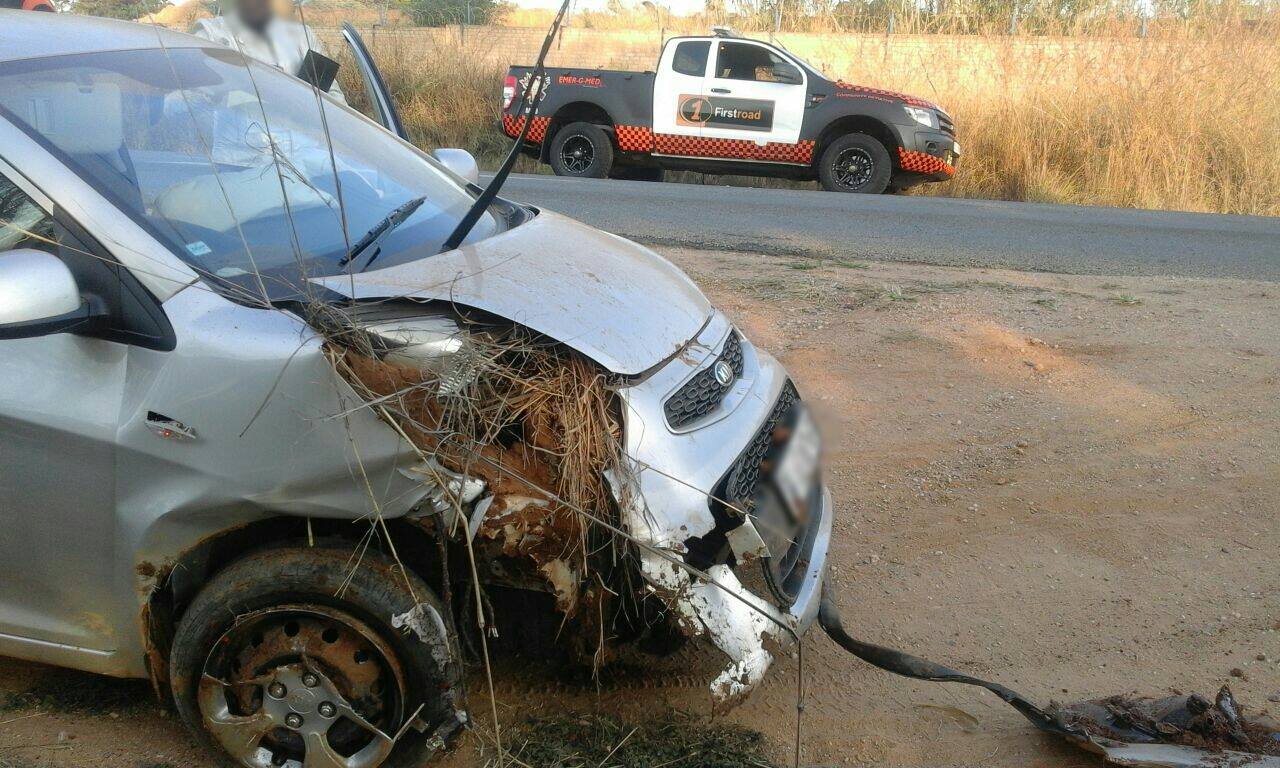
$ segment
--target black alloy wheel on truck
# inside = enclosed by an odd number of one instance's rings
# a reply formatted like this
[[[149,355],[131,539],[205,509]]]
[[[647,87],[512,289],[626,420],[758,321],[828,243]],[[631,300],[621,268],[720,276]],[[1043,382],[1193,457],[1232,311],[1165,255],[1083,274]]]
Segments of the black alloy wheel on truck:
[[[613,146],[608,136],[600,126],[585,122],[574,122],[563,127],[555,134],[549,150],[551,167],[556,175],[584,178],[606,178],[613,164]]]
[[[823,153],[819,163],[819,178],[825,190],[838,192],[880,194],[889,186],[893,170],[888,150],[876,139],[861,132],[842,136],[831,143]]]

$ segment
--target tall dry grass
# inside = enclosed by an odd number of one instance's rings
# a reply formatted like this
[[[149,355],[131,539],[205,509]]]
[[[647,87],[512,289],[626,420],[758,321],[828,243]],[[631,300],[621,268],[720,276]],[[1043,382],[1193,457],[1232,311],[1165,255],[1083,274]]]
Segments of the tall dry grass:
[[[510,141],[497,129],[505,67],[466,48],[435,39],[394,32],[364,34],[364,39],[375,59],[414,143],[424,148],[461,147],[471,152],[485,165],[491,165],[510,148]],[[353,107],[369,113],[363,87],[343,45],[333,45],[330,49],[339,52],[341,84]]]
[[[1083,37],[993,36],[778,35],[783,43],[833,76],[868,85],[904,91],[936,100],[954,115],[964,155],[954,181],[919,188],[916,194],[1280,216],[1280,27],[1268,22],[1245,27],[1165,29],[1160,35],[1141,39],[1129,33]],[[469,42],[459,47],[456,38],[412,32],[380,34],[372,46],[416,140],[425,146],[464,146],[492,166],[508,145],[496,128],[502,77],[509,52],[492,41],[499,31],[468,30]],[[784,181],[736,180],[751,185],[787,186]],[[636,31],[637,38],[657,51],[657,38]],[[632,35],[575,31],[575,35]],[[555,63],[568,64],[568,48]]]
[[[1214,33],[1146,39],[1099,37],[1084,41],[1025,38],[988,38],[983,46],[922,45],[909,57],[914,65],[892,57],[851,56],[849,77],[933,98],[953,113],[964,152],[958,175],[950,183],[928,186],[919,191],[934,195],[1280,216],[1280,53],[1275,28],[1256,34]]]

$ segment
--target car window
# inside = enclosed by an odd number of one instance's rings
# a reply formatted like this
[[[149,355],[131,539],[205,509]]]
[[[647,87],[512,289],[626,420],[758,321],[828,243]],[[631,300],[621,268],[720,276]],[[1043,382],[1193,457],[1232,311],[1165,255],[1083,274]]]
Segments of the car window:
[[[705,73],[710,47],[710,41],[686,41],[678,44],[673,57],[673,68],[676,72],[687,75],[702,77]]]
[[[305,278],[340,274],[350,246],[399,206],[420,197],[427,201],[380,243],[379,267],[436,254],[474,199],[436,164],[349,109],[317,95],[299,80],[221,48],[116,51],[15,61],[0,66],[0,115],[14,122],[211,282],[258,296],[264,288],[272,299],[292,298],[311,289]],[[498,230],[499,221],[487,212],[467,240],[479,240]]]
[[[53,253],[57,251],[54,221],[34,201],[6,177],[0,174],[0,252],[23,248],[32,248]]]
[[[716,77],[725,79],[792,84],[799,84],[802,80],[800,73],[794,65],[764,47],[748,43],[736,42],[721,42],[719,45],[716,66]]]

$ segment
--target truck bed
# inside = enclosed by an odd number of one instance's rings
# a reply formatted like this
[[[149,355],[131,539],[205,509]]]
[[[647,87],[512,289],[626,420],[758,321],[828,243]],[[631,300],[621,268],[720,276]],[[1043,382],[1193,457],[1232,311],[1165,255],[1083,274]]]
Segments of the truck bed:
[[[538,106],[538,116],[553,116],[566,106],[581,102],[593,104],[606,111],[615,125],[648,126],[652,125],[652,102],[655,73],[607,69],[550,67],[545,69],[546,94]],[[519,103],[523,88],[534,68],[530,66],[514,66],[509,68],[508,76],[515,78],[516,91],[510,106],[504,112],[504,124],[511,126],[517,124],[515,110]],[[540,143],[542,135],[531,135],[545,129],[541,117],[535,119],[529,139]]]

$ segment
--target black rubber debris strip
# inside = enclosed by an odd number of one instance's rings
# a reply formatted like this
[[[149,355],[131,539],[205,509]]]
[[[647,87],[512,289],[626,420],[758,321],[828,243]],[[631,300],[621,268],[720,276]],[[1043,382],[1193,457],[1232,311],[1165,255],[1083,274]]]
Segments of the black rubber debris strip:
[[[1224,685],[1213,702],[1199,695],[1150,698],[1120,696],[1042,708],[1004,685],[979,679],[906,653],[856,640],[843,628],[833,592],[829,584],[824,588],[819,615],[820,624],[833,641],[860,659],[883,670],[906,677],[935,682],[953,682],[980,687],[991,692],[1016,709],[1041,731],[1058,735],[1116,765],[1157,768],[1280,768],[1280,724],[1265,718],[1250,718]]]

